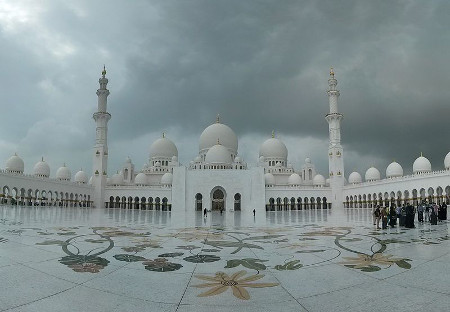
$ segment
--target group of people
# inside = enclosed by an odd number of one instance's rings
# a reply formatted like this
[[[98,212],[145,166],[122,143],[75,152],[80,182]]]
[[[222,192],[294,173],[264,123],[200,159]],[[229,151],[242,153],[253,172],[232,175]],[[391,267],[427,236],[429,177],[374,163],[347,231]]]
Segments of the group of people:
[[[428,204],[425,202],[420,203],[417,208],[418,214],[418,221],[420,222],[424,222],[424,215],[425,217],[425,221],[427,221],[431,223],[432,224],[436,225],[438,221],[447,220],[447,207],[446,203],[441,204],[439,205],[435,203]]]
[[[388,226],[395,227],[397,223],[397,219],[399,219],[399,226],[403,226],[407,228],[414,228],[414,222],[416,210],[411,204],[405,204],[407,205],[395,207],[393,204],[389,207],[380,207],[378,204],[373,212],[374,222],[378,229],[387,229]],[[424,215],[426,221],[431,223],[432,225],[436,225],[438,221],[447,220],[447,207],[446,203],[438,205],[434,203],[428,204],[423,202],[417,206],[418,222],[424,222]],[[381,221],[381,227],[379,226]]]

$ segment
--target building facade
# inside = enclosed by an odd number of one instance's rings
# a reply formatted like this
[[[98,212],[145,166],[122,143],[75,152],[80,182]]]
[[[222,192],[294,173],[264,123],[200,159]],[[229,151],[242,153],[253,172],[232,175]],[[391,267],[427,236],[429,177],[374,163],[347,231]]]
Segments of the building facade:
[[[141,170],[137,170],[129,157],[113,176],[108,177],[108,123],[111,117],[107,110],[107,99],[110,92],[107,88],[106,70],[104,68],[99,82],[97,111],[92,115],[96,125],[96,136],[93,151],[93,168],[90,180],[83,170],[78,171],[72,180],[71,171],[65,164],[57,171],[54,178],[50,178],[50,168],[43,158],[34,167],[33,174],[24,174],[24,162],[17,154],[7,160],[5,169],[0,170],[0,198],[2,203],[28,205],[47,205],[118,208],[128,209],[171,210],[190,212],[206,210],[231,211],[324,209],[346,207],[370,208],[377,204],[383,205],[402,205],[408,202],[417,203],[422,200],[437,202],[450,201],[450,152],[445,157],[443,170],[433,171],[429,160],[422,155],[413,163],[413,175],[404,175],[402,166],[394,161],[387,167],[385,178],[381,179],[380,170],[370,167],[365,174],[364,183],[361,174],[353,172],[345,179],[344,152],[341,142],[341,124],[343,116],[338,109],[339,90],[333,69],[331,69],[328,84],[329,113],[324,117],[329,125],[329,172],[325,176],[318,174],[311,159],[307,158],[301,168],[297,169],[288,161],[288,148],[275,134],[260,145],[259,158],[252,164],[247,164],[238,153],[238,138],[232,129],[221,122],[219,117],[200,134],[198,154],[187,164],[183,165],[178,160],[178,148],[165,134],[151,145],[148,161]]]

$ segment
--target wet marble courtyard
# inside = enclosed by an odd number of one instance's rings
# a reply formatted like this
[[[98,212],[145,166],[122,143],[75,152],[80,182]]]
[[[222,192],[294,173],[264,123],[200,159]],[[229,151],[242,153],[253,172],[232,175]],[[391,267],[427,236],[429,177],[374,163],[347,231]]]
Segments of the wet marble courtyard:
[[[450,239],[447,221],[434,225],[416,223],[414,230],[398,227],[376,231],[369,209],[282,211],[252,214],[241,212],[208,213],[205,219],[201,213],[187,215],[172,212],[111,209],[0,206],[0,311],[377,311],[381,310],[404,311],[448,311],[450,306]]]

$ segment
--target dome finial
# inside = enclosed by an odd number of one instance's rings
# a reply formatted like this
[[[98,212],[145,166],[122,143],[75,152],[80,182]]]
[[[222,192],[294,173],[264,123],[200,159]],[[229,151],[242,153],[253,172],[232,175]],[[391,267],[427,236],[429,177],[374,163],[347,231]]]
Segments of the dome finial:
[[[41,158],[42,163],[44,160],[43,155]]]
[[[163,131],[162,136],[162,138],[165,138],[165,133]]]
[[[276,131],[272,130],[272,138],[275,138],[275,132]]]
[[[220,145],[220,141],[218,137],[217,141],[217,145]]]
[[[334,77],[334,70],[332,66],[330,69],[330,75],[333,79]]]
[[[102,73],[102,77],[105,78],[106,73],[106,69],[105,65],[104,65]]]
[[[421,151],[420,156],[423,157],[423,153]]]
[[[220,123],[220,114],[217,114],[216,121],[216,123]]]

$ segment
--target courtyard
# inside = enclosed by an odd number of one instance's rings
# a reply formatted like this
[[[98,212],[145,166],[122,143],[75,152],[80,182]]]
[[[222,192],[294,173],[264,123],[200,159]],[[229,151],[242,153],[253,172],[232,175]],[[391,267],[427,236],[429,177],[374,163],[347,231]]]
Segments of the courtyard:
[[[165,211],[147,211],[127,209],[108,209],[0,206],[0,311],[278,311],[377,311],[382,310],[405,311],[447,311],[450,304],[450,284],[447,279],[450,268],[450,240],[447,220],[436,225],[419,224],[413,229],[398,227],[381,230],[375,230],[370,209],[362,208],[327,210],[280,211],[254,214],[245,212],[209,212],[205,218],[202,213],[188,214]]]

